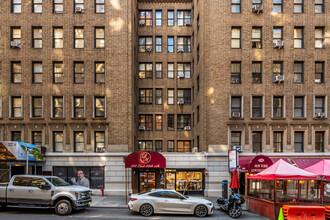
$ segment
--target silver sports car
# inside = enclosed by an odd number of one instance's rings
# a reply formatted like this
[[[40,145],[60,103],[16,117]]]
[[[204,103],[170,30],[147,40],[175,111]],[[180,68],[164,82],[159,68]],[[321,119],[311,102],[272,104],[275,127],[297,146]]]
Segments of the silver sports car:
[[[179,193],[174,190],[165,190],[162,189],[158,190],[154,190],[138,194],[132,194],[129,201],[128,206],[130,210],[138,212],[145,216],[149,216],[155,213],[178,214],[193,214],[199,217],[204,217],[208,215],[213,213],[214,207],[213,203],[207,200],[199,198],[195,198],[187,197]]]

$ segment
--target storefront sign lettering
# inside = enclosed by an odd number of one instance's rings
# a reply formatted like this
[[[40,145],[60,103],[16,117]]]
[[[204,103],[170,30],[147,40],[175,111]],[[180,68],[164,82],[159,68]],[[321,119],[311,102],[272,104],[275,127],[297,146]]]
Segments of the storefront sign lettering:
[[[263,155],[259,155],[255,157],[254,157],[251,162],[249,168],[249,172],[252,173],[258,173],[266,169],[272,165],[273,164],[272,160],[268,157]]]
[[[161,154],[157,152],[149,151],[137,151],[139,152],[134,152],[129,155],[125,160],[125,168],[166,168],[166,158]]]

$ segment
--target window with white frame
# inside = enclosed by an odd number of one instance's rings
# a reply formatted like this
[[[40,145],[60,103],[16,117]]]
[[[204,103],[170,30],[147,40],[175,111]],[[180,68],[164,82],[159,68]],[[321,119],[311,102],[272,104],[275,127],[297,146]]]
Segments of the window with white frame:
[[[242,97],[240,96],[232,96],[231,99],[231,117],[243,117],[241,116],[242,110]]]
[[[83,152],[84,150],[84,132],[82,131],[74,131],[74,152]]]
[[[284,116],[284,109],[283,109],[284,107],[283,98],[284,100],[283,96],[273,96],[273,118],[283,118]]]
[[[234,61],[236,62],[231,62],[231,83],[234,84],[240,84],[241,82],[241,64],[240,60],[239,62]]]
[[[231,48],[241,48],[241,28],[239,27],[232,27],[231,32]]]
[[[95,152],[105,152],[105,132],[103,131],[95,131]]]
[[[261,96],[253,96],[252,99],[252,118],[259,118],[263,117],[263,97]]]
[[[85,106],[84,97],[82,96],[74,96],[73,99],[73,118],[84,118],[85,116]]]
[[[252,139],[253,151],[254,153],[258,153],[262,152],[262,132],[260,131],[253,131],[252,134]]]
[[[42,96],[34,96],[31,98],[32,104],[31,102],[32,106],[32,110],[31,108],[32,111],[31,116],[34,118],[41,118],[43,115],[43,101]]]
[[[95,83],[98,84],[104,84],[105,82],[105,62],[95,62]]]
[[[63,96],[55,96],[53,97],[52,110],[52,115],[53,113],[52,117],[55,118],[64,118],[64,100]]]
[[[322,61],[316,61],[315,64],[315,83],[324,83],[324,62]]]
[[[294,99],[294,118],[304,118],[305,116],[305,110],[304,112],[305,104],[305,97],[301,96],[295,96]]]
[[[283,132],[279,131],[275,131],[273,134],[273,152],[283,152]]]
[[[32,131],[32,144],[36,145],[37,146],[42,146],[42,131]]]
[[[322,131],[316,131],[315,134],[315,152],[324,152],[324,133],[326,132]]]
[[[98,97],[94,97],[94,117],[97,118],[105,118],[106,116],[106,106],[105,97],[103,96],[96,96]]]
[[[74,64],[74,83],[77,84],[83,84],[84,82],[84,62],[79,62],[75,61]]]
[[[53,83],[58,84],[64,83],[63,82],[64,78],[63,75],[64,75],[63,70],[63,66],[64,68],[63,62],[59,62],[55,61],[57,62],[53,62]]]
[[[241,131],[231,131],[231,140],[230,144],[231,142],[231,147],[236,146],[241,146]]]
[[[324,27],[315,27],[315,48],[324,48]]]
[[[63,135],[63,131],[54,131],[53,134],[53,151],[56,152],[61,152],[63,151],[64,139]]]
[[[315,117],[318,117],[318,114],[325,114],[325,109],[326,111],[325,104],[325,97],[323,96],[315,96],[315,106],[314,110],[315,114]],[[322,117],[321,115],[320,117]]]
[[[294,62],[294,83],[304,83],[304,63],[302,62]]]
[[[252,48],[254,48],[261,49],[262,47],[262,27],[253,27],[252,30]]]
[[[14,83],[21,83],[22,81],[22,68],[21,63],[20,61],[16,62],[15,60],[15,62],[11,62],[11,73],[12,71],[11,82]]]
[[[295,152],[304,152],[304,132],[302,131],[297,131],[295,132],[294,133],[294,148]]]

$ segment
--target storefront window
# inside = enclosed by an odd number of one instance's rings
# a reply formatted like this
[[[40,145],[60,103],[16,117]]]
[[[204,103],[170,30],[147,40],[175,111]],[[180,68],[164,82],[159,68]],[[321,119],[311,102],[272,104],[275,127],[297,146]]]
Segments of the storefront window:
[[[259,180],[251,179],[250,182],[249,186],[250,186],[249,190],[249,194],[248,195],[252,197],[259,198],[259,194],[260,184]]]
[[[330,203],[330,182],[324,182],[324,192],[323,203]]]
[[[318,181],[310,180],[311,181],[305,180],[301,180],[299,181],[300,185],[300,190],[299,201],[302,202],[318,202],[318,201],[320,197],[320,188],[319,183]]]
[[[277,202],[296,202],[298,198],[298,180],[278,180],[276,181],[277,187],[276,196]]]
[[[176,173],[174,172],[166,172],[166,189],[171,190],[175,190],[175,181]]]
[[[176,190],[181,191],[202,191],[203,189],[202,185],[203,183],[202,172],[177,172],[176,189]]]
[[[274,199],[274,182],[270,180],[261,180],[260,183],[261,187],[260,192],[260,199],[263,199],[273,201]]]

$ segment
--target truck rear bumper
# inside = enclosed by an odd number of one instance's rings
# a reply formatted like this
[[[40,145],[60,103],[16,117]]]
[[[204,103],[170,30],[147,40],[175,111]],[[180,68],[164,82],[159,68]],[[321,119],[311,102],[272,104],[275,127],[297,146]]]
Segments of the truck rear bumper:
[[[80,200],[75,201],[74,208],[75,209],[77,210],[86,208],[90,206],[92,201],[91,197],[90,199]]]

